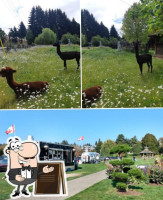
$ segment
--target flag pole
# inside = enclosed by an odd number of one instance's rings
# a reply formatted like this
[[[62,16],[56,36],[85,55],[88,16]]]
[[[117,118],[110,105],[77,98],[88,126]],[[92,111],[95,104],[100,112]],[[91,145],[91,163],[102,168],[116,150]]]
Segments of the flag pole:
[[[15,132],[16,128],[15,130],[15,124],[14,126],[14,134],[16,137],[16,130]]]

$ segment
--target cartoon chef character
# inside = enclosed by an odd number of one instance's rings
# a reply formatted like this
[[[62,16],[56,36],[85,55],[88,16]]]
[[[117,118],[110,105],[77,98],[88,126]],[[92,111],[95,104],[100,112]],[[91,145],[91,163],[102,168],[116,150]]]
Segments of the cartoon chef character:
[[[36,181],[37,177],[43,173],[49,173],[53,171],[55,167],[52,167],[48,168],[48,165],[44,167],[42,172],[38,173],[37,165],[39,152],[40,151],[38,146],[36,142],[34,141],[21,141],[19,137],[15,136],[8,139],[7,144],[7,145],[4,150],[4,152],[8,157],[8,168],[6,174],[7,179],[8,183],[12,185],[17,186],[17,189],[12,192],[11,197],[12,198],[17,198],[21,196],[25,196],[26,197],[31,195],[28,190],[27,187],[28,186]],[[21,194],[20,192],[21,186],[22,186]]]

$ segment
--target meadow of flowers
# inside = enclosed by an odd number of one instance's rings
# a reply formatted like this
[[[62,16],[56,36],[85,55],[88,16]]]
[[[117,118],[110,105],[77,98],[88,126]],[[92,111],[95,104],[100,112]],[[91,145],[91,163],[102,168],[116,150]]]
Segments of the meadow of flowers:
[[[63,65],[63,61],[59,57],[56,52],[56,48],[51,46],[44,47],[35,47],[28,49],[9,52],[7,55],[7,58],[1,57],[0,63],[0,67],[9,66],[18,71],[14,75],[15,80],[19,83],[27,81],[47,81],[50,87],[48,91],[42,95],[36,96],[31,96],[27,99],[16,99],[15,96],[14,91],[9,87],[5,78],[0,77],[0,109],[40,109],[63,108],[81,108],[81,98],[80,75],[80,70],[76,71],[77,64],[75,60],[67,61],[67,71],[65,71]],[[61,51],[67,51],[80,50],[78,46],[61,46]]]
[[[143,64],[143,75],[140,75],[139,67],[136,61],[135,54],[129,52],[113,50],[113,49],[106,47],[102,47],[98,48],[83,48],[82,51],[82,70],[82,85],[83,89],[90,88],[88,87],[100,85],[103,89],[103,94],[100,100],[92,104],[92,108],[111,108],[134,107],[163,107],[163,59],[160,59],[153,57],[153,73],[148,73],[148,69],[147,64]]]

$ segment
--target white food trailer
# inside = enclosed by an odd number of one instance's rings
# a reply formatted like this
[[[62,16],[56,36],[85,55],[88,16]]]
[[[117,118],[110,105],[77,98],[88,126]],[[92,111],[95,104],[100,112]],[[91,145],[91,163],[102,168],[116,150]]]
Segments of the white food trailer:
[[[94,163],[94,162],[99,160],[100,156],[100,154],[96,152],[83,152],[81,156],[81,159],[82,163]]]

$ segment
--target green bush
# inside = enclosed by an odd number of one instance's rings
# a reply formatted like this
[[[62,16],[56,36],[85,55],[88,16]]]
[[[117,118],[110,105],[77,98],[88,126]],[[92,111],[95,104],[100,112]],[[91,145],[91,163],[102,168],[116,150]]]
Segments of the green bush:
[[[112,173],[112,176],[114,180],[121,182],[125,182],[126,183],[128,179],[128,174],[119,172],[116,172]]]
[[[142,176],[143,175],[141,170],[136,168],[132,169],[131,168],[128,172],[129,177],[130,176],[134,176],[136,178],[141,178]]]
[[[88,44],[86,35],[82,34],[82,46],[87,46]]]
[[[43,29],[41,34],[37,35],[39,36],[35,38],[35,43],[41,45],[47,45],[55,43],[57,41],[57,37],[55,33],[51,30],[48,28],[44,28],[46,29]]]
[[[117,48],[118,39],[113,37],[112,37],[109,39],[108,46],[114,49],[118,49]]]
[[[116,184],[116,189],[117,187],[118,191],[122,192],[126,192],[127,187],[126,183],[120,182]]]
[[[134,161],[132,159],[124,158],[122,161],[122,165],[128,166],[133,165],[134,165]]]
[[[122,160],[112,160],[108,162],[114,166],[122,165],[123,161],[122,163]]]
[[[100,42],[102,38],[98,35],[97,36],[93,36],[91,39],[91,41],[92,45],[97,47],[100,46]]]
[[[163,170],[162,169],[152,168],[150,169],[149,182],[159,184],[163,184]]]
[[[63,35],[62,36],[61,40],[63,44],[68,44],[69,42],[70,39],[70,43],[76,44],[80,44],[80,39],[77,35],[73,35],[69,33],[67,33]]]
[[[131,159],[123,158],[125,159],[119,160],[113,160],[108,162],[114,166],[119,166],[117,165],[123,166],[121,165],[126,166],[134,165],[134,161]]]

